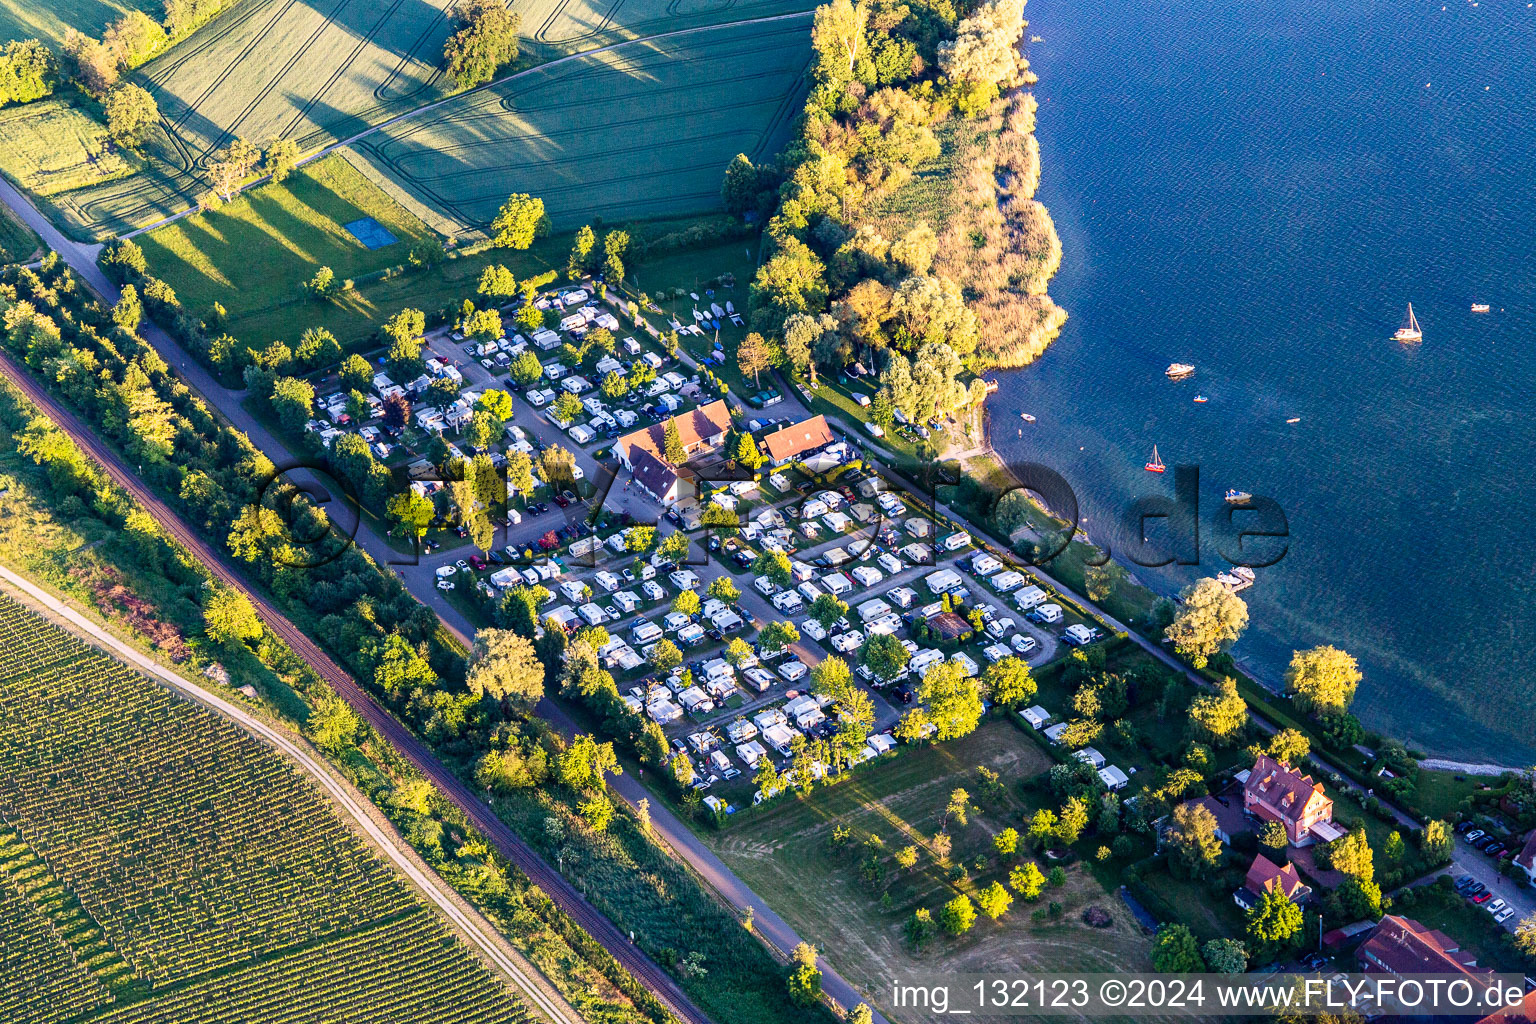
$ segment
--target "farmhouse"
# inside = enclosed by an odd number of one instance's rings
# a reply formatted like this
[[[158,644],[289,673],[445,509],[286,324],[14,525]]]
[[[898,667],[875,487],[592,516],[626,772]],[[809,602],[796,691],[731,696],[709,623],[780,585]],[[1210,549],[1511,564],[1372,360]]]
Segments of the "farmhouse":
[[[1523,869],[1532,882],[1536,884],[1536,831],[1533,831],[1522,849],[1513,859],[1514,864],[1519,868]]]
[[[834,438],[824,416],[819,415],[812,418],[781,429],[765,436],[763,440],[765,451],[774,467],[779,467],[833,443]]]
[[[676,416],[668,422],[675,423],[686,454],[689,458],[703,451],[717,449],[723,442],[731,424],[729,412],[725,402],[718,400],[710,404]],[[665,463],[665,423],[658,423],[623,436],[615,444],[614,453],[627,468],[633,469],[634,451],[644,450]]]
[[[1319,840],[1330,843],[1346,834],[1332,824],[1333,802],[1325,793],[1322,785],[1265,755],[1260,755],[1244,785],[1244,808],[1248,813],[1265,821],[1278,821],[1284,826],[1290,843],[1299,846],[1309,845]]]
[[[1311,889],[1303,883],[1294,865],[1288,863],[1282,868],[1259,853],[1246,873],[1244,885],[1233,893],[1234,902],[1246,911],[1258,905],[1263,893],[1269,890],[1278,890],[1294,903],[1301,903],[1311,895]]]

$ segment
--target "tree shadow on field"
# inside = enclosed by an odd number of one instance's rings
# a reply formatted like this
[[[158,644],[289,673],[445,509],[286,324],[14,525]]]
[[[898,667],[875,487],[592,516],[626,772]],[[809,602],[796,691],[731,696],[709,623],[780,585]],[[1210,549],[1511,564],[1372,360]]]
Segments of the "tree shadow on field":
[[[450,10],[455,0],[316,0],[303,0],[303,4],[330,23],[392,56],[399,58],[412,58],[436,65],[451,28]]]

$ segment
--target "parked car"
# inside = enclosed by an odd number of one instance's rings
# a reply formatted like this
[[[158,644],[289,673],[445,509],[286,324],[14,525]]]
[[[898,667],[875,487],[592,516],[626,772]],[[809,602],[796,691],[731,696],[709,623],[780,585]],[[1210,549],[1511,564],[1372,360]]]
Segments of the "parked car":
[[[468,560],[471,566],[476,570],[483,570],[488,567],[486,562],[480,555],[471,555]]]
[[[1515,914],[1515,909],[1512,907],[1506,907],[1493,916],[1496,923],[1502,924]]]
[[[1479,830],[1474,830],[1464,834],[1464,840],[1469,843],[1472,843],[1486,835],[1485,831]]]
[[[1504,899],[1495,899],[1484,906],[1484,909],[1491,914],[1496,914],[1505,909],[1508,905]]]
[[[1456,834],[1464,835],[1469,832],[1474,828],[1474,823],[1470,819],[1458,823],[1455,827]]]
[[[1488,857],[1500,857],[1506,851],[1507,847],[1500,842],[1496,842],[1482,850]]]
[[[1472,898],[1472,902],[1479,905],[1487,903],[1492,898],[1492,893],[1488,891],[1485,891]]]
[[[1487,892],[1487,887],[1483,884],[1475,881],[1465,889],[1464,894],[1468,899],[1472,899],[1481,894]]]

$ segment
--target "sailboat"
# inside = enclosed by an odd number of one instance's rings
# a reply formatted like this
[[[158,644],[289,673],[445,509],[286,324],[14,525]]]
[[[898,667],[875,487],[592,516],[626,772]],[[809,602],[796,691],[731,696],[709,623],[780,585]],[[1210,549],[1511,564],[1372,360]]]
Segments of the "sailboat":
[[[1394,340],[1401,342],[1417,342],[1422,340],[1423,334],[1410,302],[1407,308],[1405,324],[1397,330],[1393,336]]]
[[[1156,444],[1154,449],[1151,460],[1146,463],[1144,468],[1149,472],[1160,473],[1165,472],[1165,465],[1160,458]]]

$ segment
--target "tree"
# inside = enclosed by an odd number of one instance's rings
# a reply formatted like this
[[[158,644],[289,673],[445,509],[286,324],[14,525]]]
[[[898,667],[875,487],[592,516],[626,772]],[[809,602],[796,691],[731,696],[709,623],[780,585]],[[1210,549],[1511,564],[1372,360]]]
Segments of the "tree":
[[[583,409],[582,403],[575,395],[568,392],[562,392],[550,409],[552,414],[564,423],[571,423],[582,413]]]
[[[766,577],[780,587],[786,587],[792,578],[792,566],[787,556],[781,551],[764,550],[753,562],[753,572]]]
[[[877,634],[868,638],[862,652],[863,663],[878,679],[885,680],[893,679],[906,669],[911,656],[904,644],[892,634]]]
[[[820,593],[813,601],[809,608],[809,616],[815,620],[825,629],[830,630],[837,621],[848,613],[849,605],[830,593]]]
[[[106,96],[119,80],[119,55],[106,45],[74,29],[66,29],[63,45],[64,52],[73,66],[74,76],[85,90],[99,100]]]
[[[678,562],[687,556],[690,544],[687,535],[680,532],[675,532],[664,538],[657,552],[663,560],[668,561]]]
[[[698,614],[700,609],[700,600],[696,592],[690,591],[682,591],[674,599],[671,606],[672,611],[679,612],[690,617]]]
[[[271,395],[272,407],[282,425],[291,432],[296,432],[302,428],[310,417],[315,395],[314,388],[308,381],[291,377],[281,377],[275,381]]]
[[[1013,902],[1013,898],[999,881],[994,881],[988,888],[978,893],[976,899],[976,904],[988,918],[995,921],[1007,911]]]
[[[793,966],[787,982],[790,998],[797,1005],[808,1008],[820,1000],[822,974],[816,967],[817,949],[802,941],[794,950],[792,956]]]
[[[1296,651],[1285,674],[1285,688],[1293,695],[1298,708],[1325,717],[1340,715],[1348,710],[1362,677],[1355,659],[1344,651],[1325,645],[1305,651]]]
[[[1380,918],[1382,911],[1382,895],[1380,887],[1374,882],[1351,877],[1338,887],[1337,891],[1341,904],[1348,919]]]
[[[735,458],[738,463],[755,472],[764,464],[766,458],[759,449],[755,439],[752,434],[744,432],[739,435],[735,453]]]
[[[940,924],[949,935],[957,936],[963,934],[973,926],[976,916],[975,907],[968,896],[961,894],[945,904],[941,909],[939,916]]]
[[[1190,704],[1189,713],[1190,732],[1196,737],[1218,748],[1232,747],[1240,742],[1246,730],[1249,718],[1247,704],[1238,692],[1235,680],[1225,677],[1217,686],[1216,692],[1199,694]]]
[[[796,314],[815,314],[825,310],[828,294],[824,264],[806,244],[791,235],[783,240],[775,254],[759,267],[751,286],[749,296],[752,313],[752,328],[766,335],[778,336],[786,327],[788,318]]]
[[[682,653],[670,639],[664,638],[657,642],[651,656],[651,664],[658,672],[667,673],[682,663]]]
[[[1031,902],[1037,900],[1045,888],[1046,880],[1035,862],[1029,861],[1017,866],[1010,871],[1009,884],[1024,900]]]
[[[1248,964],[1247,950],[1239,940],[1228,938],[1217,938],[1207,941],[1201,948],[1202,956],[1208,970],[1214,973],[1237,974],[1246,972]]]
[[[1265,751],[1275,760],[1284,765],[1294,767],[1300,765],[1310,753],[1310,740],[1305,734],[1295,729],[1286,728],[1278,731],[1270,738]]]
[[[558,444],[553,444],[546,448],[540,455],[539,463],[540,477],[552,487],[568,486],[574,483],[574,475],[575,459],[572,453]]]
[[[409,400],[402,394],[396,393],[385,397],[382,403],[382,420],[385,425],[397,430],[402,430],[407,425],[411,412],[411,406]]]
[[[444,59],[447,71],[459,88],[468,89],[492,80],[500,68],[514,62],[519,52],[518,35],[520,16],[508,10],[503,0],[466,0],[458,6],[455,22],[457,29],[444,45]]]
[[[982,689],[996,705],[1011,710],[1025,704],[1035,695],[1037,688],[1030,671],[1028,663],[1021,658],[1006,656],[990,666],[982,673]]]
[[[1187,926],[1180,924],[1164,924],[1158,931],[1154,939],[1150,957],[1154,969],[1163,973],[1202,973],[1206,966],[1200,955],[1199,944]]]
[[[1204,878],[1220,866],[1222,855],[1222,844],[1217,835],[1217,822],[1211,811],[1203,805],[1185,802],[1172,811],[1172,823],[1165,836],[1165,842],[1170,851],[1172,861],[1187,877]]]
[[[487,266],[482,272],[477,284],[477,293],[492,303],[505,303],[517,296],[519,292],[518,284],[512,272],[503,265],[496,264]]]
[[[494,244],[503,248],[528,249],[535,239],[547,233],[549,224],[542,200],[534,198],[526,194],[512,194],[493,220],[491,227]]]
[[[333,692],[326,690],[314,704],[305,726],[305,730],[313,741],[323,749],[335,753],[351,745],[361,725],[357,715],[345,701]]]
[[[1384,844],[1383,853],[1393,863],[1400,862],[1406,852],[1406,846],[1400,832],[1395,830],[1388,835]]]
[[[1332,843],[1329,849],[1333,868],[1351,877],[1364,881],[1372,881],[1374,877],[1374,868],[1373,855],[1363,826],[1358,826],[1343,838]]]
[[[300,151],[297,141],[287,139],[278,139],[269,143],[265,154],[264,169],[274,183],[281,183],[291,174],[297,163]]]
[[[728,213],[740,215],[758,207],[763,194],[762,175],[745,154],[738,154],[727,167],[722,186],[722,200]]]
[[[931,913],[928,909],[919,907],[915,910],[912,916],[903,926],[908,939],[914,947],[921,948],[932,938],[935,928]]]
[[[927,708],[927,719],[937,728],[934,737],[938,742],[966,736],[975,729],[983,713],[983,706],[976,681],[967,677],[955,662],[946,661],[931,666],[919,686],[919,695]]]
[[[1063,845],[1070,845],[1078,840],[1088,825],[1089,817],[1086,804],[1080,797],[1074,796],[1066,800],[1058,817],[1056,829],[1056,837]]]
[[[889,430],[894,422],[894,407],[889,397],[883,391],[876,394],[870,408],[870,420],[885,430]]]
[[[791,623],[778,621],[768,623],[759,633],[757,643],[760,651],[767,655],[775,654],[791,644],[799,642],[800,636],[798,629]]]
[[[336,292],[336,282],[334,270],[328,266],[321,266],[303,286],[305,291],[313,298],[318,300],[328,298]]]
[[[117,144],[126,148],[135,149],[144,142],[149,132],[159,120],[158,108],[153,98],[148,92],[136,85],[125,83],[113,89],[106,99],[104,106],[108,136]]]
[[[466,676],[466,684],[470,692],[527,710],[537,704],[544,694],[544,668],[538,657],[531,640],[511,630],[484,628],[476,632]]]
[[[590,734],[580,734],[575,737],[557,759],[557,776],[560,782],[575,791],[600,793],[606,790],[606,774],[621,775],[622,771],[611,742],[598,743]]]
[[[113,309],[112,318],[117,325],[129,333],[136,333],[143,318],[143,305],[134,286],[126,283],[121,290],[120,297]]]
[[[1536,959],[1536,911],[1520,920],[1513,933],[1513,943],[1518,951],[1529,959]]]
[[[760,372],[771,367],[771,348],[761,334],[754,331],[748,333],[739,344],[737,349],[738,367],[743,375],[753,375],[754,387],[760,387]]]
[[[841,657],[829,656],[813,668],[811,673],[812,691],[839,701],[847,694],[852,686],[852,677],[847,664]]]
[[[411,490],[407,490],[390,497],[387,507],[388,515],[410,531],[412,535],[419,538],[425,535],[435,515],[435,509],[431,500]]]
[[[675,417],[668,419],[664,428],[664,456],[667,462],[674,466],[680,466],[686,461],[687,455]]]
[[[1453,848],[1453,834],[1450,825],[1442,820],[1431,820],[1425,825],[1420,842],[1420,848],[1428,856],[1439,862],[1449,861]]]
[[[1246,931],[1248,948],[1256,961],[1262,963],[1281,957],[1290,951],[1301,937],[1304,921],[1302,910],[1288,898],[1280,888],[1272,887],[1260,894],[1259,902],[1248,911]]]
[[[506,793],[535,786],[538,781],[525,759],[517,749],[492,750],[483,755],[475,768],[475,782],[482,787],[498,793]]]
[[[328,329],[313,327],[305,330],[295,351],[295,357],[301,365],[308,369],[315,369],[330,364],[341,356],[342,349],[335,336]]]
[[[1258,838],[1259,844],[1274,851],[1283,851],[1289,844],[1289,839],[1284,825],[1277,821],[1270,821],[1260,828]]]
[[[1223,584],[1212,578],[1203,578],[1181,591],[1182,604],[1176,618],[1165,630],[1165,636],[1173,642],[1176,651],[1198,669],[1204,668],[1211,655],[1227,648],[1239,638],[1249,619],[1246,604]]]
[[[262,635],[262,625],[253,607],[243,594],[231,588],[215,585],[204,606],[204,632],[214,642],[223,645],[254,641]]]
[[[344,359],[339,369],[339,379],[343,387],[349,390],[367,391],[372,385],[373,370],[367,359],[358,354],[354,353]]]
[[[706,592],[709,597],[715,598],[729,604],[735,603],[741,597],[741,592],[728,576],[720,576],[711,582]]]
[[[48,95],[53,91],[57,67],[52,51],[38,39],[11,41],[0,50],[0,108],[12,103],[21,104],[29,103]]]
[[[1032,847],[1039,851],[1055,843],[1057,831],[1057,816],[1055,812],[1044,807],[1035,812],[1030,819],[1026,830],[1026,834]]]
[[[623,257],[630,242],[630,237],[627,231],[619,229],[608,232],[604,238],[604,273],[605,279],[615,285],[622,282],[624,275]]]
[[[575,234],[571,251],[568,258],[567,271],[568,277],[573,281],[582,277],[589,268],[589,260],[596,241],[595,234],[590,226],[583,226]]]

